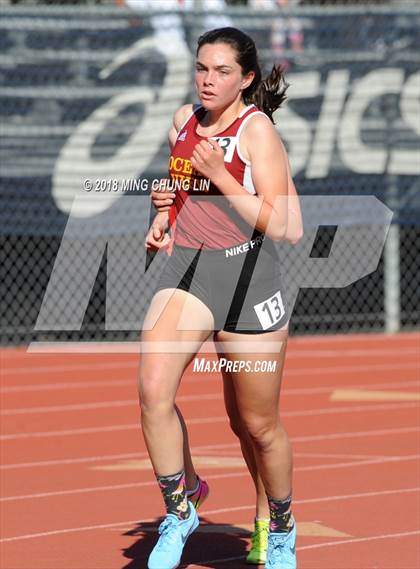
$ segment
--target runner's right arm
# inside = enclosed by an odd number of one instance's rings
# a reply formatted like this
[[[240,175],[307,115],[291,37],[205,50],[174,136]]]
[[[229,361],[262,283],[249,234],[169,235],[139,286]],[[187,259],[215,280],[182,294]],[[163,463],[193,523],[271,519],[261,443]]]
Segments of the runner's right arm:
[[[157,250],[168,245],[170,238],[167,232],[169,228],[169,211],[175,197],[175,194],[171,192],[157,192],[152,190],[151,195],[152,200],[155,207],[158,211],[146,236],[145,245],[147,249]],[[173,123],[168,134],[168,142],[170,151],[175,144],[178,133],[180,129],[191,113],[193,108],[190,103],[179,108],[175,113],[173,119]]]
[[[173,123],[168,134],[168,143],[171,151],[174,145],[175,145],[178,134],[182,126],[191,114],[193,110],[193,104],[186,104],[179,108],[175,113],[173,119]],[[175,194],[171,192],[159,192],[151,191],[151,197],[155,208],[160,212],[167,212],[169,211],[175,197]]]

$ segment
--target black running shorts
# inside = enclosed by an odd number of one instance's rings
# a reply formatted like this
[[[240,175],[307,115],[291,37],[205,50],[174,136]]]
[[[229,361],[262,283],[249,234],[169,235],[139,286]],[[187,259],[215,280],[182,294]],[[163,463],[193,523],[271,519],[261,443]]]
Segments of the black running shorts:
[[[192,249],[175,245],[158,283],[157,290],[172,288],[187,291],[202,301],[212,312],[215,323],[215,331],[222,330],[239,333],[254,334],[269,332],[286,327],[289,317],[281,287],[280,268],[277,254],[272,243],[260,235],[250,240],[232,248],[217,250]]]

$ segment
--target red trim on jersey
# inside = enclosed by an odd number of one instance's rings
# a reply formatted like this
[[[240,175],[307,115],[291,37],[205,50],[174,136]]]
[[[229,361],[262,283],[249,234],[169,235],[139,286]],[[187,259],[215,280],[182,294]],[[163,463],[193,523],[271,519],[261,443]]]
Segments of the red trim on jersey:
[[[169,210],[169,222],[170,236],[170,240],[167,247],[166,246],[166,251],[169,256],[173,255],[172,254],[175,239],[176,225],[176,211],[175,204],[172,204],[172,205]]]
[[[209,249],[222,249],[232,247],[249,239],[252,231],[247,223],[239,216],[216,186],[192,168],[190,160],[194,148],[200,141],[208,138],[197,134],[197,127],[207,111],[202,107],[198,107],[179,132],[169,160],[169,173],[172,183],[175,187],[175,199],[170,211],[170,221],[172,226],[176,217],[176,228],[174,238],[176,244],[186,247]],[[239,142],[238,133],[242,123],[249,115],[259,110],[253,105],[242,111],[242,116],[237,117],[227,128],[210,138],[216,138],[225,152],[225,167],[239,183],[243,185],[246,165],[239,155],[237,150]],[[214,200],[212,196],[219,196]]]

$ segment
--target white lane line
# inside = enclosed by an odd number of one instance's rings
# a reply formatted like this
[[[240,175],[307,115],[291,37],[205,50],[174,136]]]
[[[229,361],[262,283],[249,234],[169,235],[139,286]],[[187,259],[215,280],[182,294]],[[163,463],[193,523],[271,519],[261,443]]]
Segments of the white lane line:
[[[390,348],[359,348],[357,349],[344,347],[339,349],[315,349],[317,348],[303,350],[294,348],[291,352],[291,356],[294,358],[307,358],[311,359],[322,358],[339,358],[362,357],[389,357],[397,359],[396,353]],[[414,346],[415,347],[404,347],[398,349],[398,354],[407,355],[419,356],[420,352],[419,348]]]
[[[43,438],[69,436],[81,434],[87,434],[122,431],[128,430],[141,429],[140,423],[130,423],[132,424],[109,425],[110,426],[73,429],[57,431],[44,431],[29,433],[18,433],[0,436],[0,440],[6,441],[11,440],[17,440],[35,438]],[[227,422],[227,416],[222,416],[220,417],[198,418],[190,419],[186,419],[186,424],[205,424],[223,422]]]
[[[138,367],[140,361],[122,362],[108,362],[85,364],[72,364],[70,363],[58,365],[48,365],[38,366],[34,365],[19,367],[3,368],[4,375],[21,375],[27,373],[31,375],[61,372],[95,371],[119,370],[130,369],[136,370]]]
[[[157,520],[154,518],[147,518],[127,521],[70,528],[52,530],[31,534],[27,534],[16,536],[1,538],[0,542],[9,542],[70,533],[93,530],[130,526],[137,525],[143,523],[150,523]],[[319,502],[327,502],[331,500],[335,501],[378,496],[404,493],[418,492],[420,488],[403,488],[398,489],[376,492],[349,494],[351,495],[339,495],[331,497],[327,496],[318,498],[295,500],[294,504],[301,504]],[[234,506],[204,511],[200,512],[202,516],[212,515],[221,513],[250,510],[255,508],[255,504],[250,505]]]
[[[59,382],[39,384],[32,384],[21,386],[8,386],[0,389],[0,393],[4,394],[9,393],[34,392],[41,391],[75,389],[88,389],[97,387],[101,389],[108,387],[131,385],[134,386],[136,382],[134,376],[133,379],[101,380],[67,382],[57,383]]]
[[[403,455],[376,455],[368,454],[322,453],[293,452],[293,456],[296,458],[318,458],[337,459],[337,458],[350,460],[372,460],[398,458]],[[208,448],[206,451],[206,455],[214,456],[229,457],[233,456],[238,457],[242,456],[240,446],[235,444],[223,446],[222,444],[219,449]],[[192,449],[194,457],[200,458],[200,454],[195,453],[194,449]]]
[[[27,348],[27,353],[32,354],[99,354],[139,354],[152,352],[155,353],[167,353],[171,351],[175,352],[179,348],[180,342],[162,341],[139,341],[111,342],[107,341],[99,342],[84,342],[52,341],[48,342],[36,341],[30,343]],[[199,347],[199,353],[207,354],[215,352],[223,349],[219,342],[212,340],[207,340]],[[345,338],[344,346],[337,349],[342,351],[349,350],[366,349],[366,342],[359,348],[350,347],[354,339]],[[250,345],[249,342],[244,343],[237,341],[237,351],[245,352]],[[309,345],[310,351],[316,350],[316,341],[312,341],[312,346],[307,340],[305,344]],[[404,338],[402,350],[414,348],[417,346],[407,346]],[[192,343],[184,341],[185,349],[191,350]],[[384,344],[391,344],[392,340],[386,338]],[[274,350],[277,342],[271,342]],[[301,348],[302,353],[306,351],[305,347]],[[415,335],[411,338],[415,341],[416,337]],[[331,347],[329,347],[327,352],[331,352]],[[381,348],[371,348],[374,349],[381,350]],[[295,349],[298,345],[297,341]],[[256,349],[253,345],[252,349]]]
[[[344,468],[377,464],[379,465],[387,463],[396,462],[401,462],[414,460],[418,461],[420,457],[420,454],[413,455],[409,455],[400,457],[388,457],[384,459],[371,459],[358,461],[346,462],[330,464],[325,464],[301,467],[295,467],[294,472],[301,471],[299,472],[308,471],[312,472],[318,470],[326,470],[331,469]]]
[[[420,336],[419,332],[415,331],[413,332],[400,332],[386,335],[380,332],[376,333],[371,333],[369,332],[363,333],[345,334],[347,333],[319,336],[321,335],[299,336],[293,337],[293,342],[296,346],[307,343],[316,344],[331,343],[348,342],[352,344],[360,342],[364,345],[370,341],[380,341],[386,344],[393,342],[401,341],[405,344],[411,340],[415,341]]]
[[[138,423],[129,423],[121,425],[109,425],[102,427],[88,427],[77,429],[70,429],[59,431],[37,431],[30,433],[13,433],[0,436],[0,441],[7,441],[38,438],[63,437],[68,436],[123,431],[128,431],[141,428],[140,422]],[[186,419],[187,425],[202,425],[216,423],[227,423],[227,415],[219,417],[210,417],[190,419]],[[391,410],[396,410],[414,407],[417,406],[410,403],[402,403],[394,405],[384,405],[375,407],[374,411]],[[306,413],[309,415],[323,414],[327,410],[319,409],[319,413],[314,413],[314,410],[310,411],[293,411],[282,413],[282,417],[304,417]],[[335,433],[323,436],[318,434],[318,438],[323,439],[343,438],[340,433]],[[309,434],[309,437],[295,437],[293,440],[300,442],[307,440],[318,440]],[[353,409],[345,408],[345,412],[356,412],[355,409],[363,412],[367,409],[356,407]],[[338,407],[336,413],[341,413]],[[416,427],[415,430],[419,429],[420,427]],[[413,428],[409,427],[410,431]]]
[[[193,561],[187,564],[188,565],[182,564],[179,567],[179,569],[187,569],[193,566],[207,566],[210,564],[228,563],[227,562],[242,560],[243,562],[245,558],[245,554],[241,556],[222,558],[215,559],[200,561]]]
[[[389,411],[393,410],[414,408],[419,409],[419,402],[407,402],[405,403],[390,403],[366,405],[343,406],[339,406],[306,410],[298,411],[288,411],[284,412],[280,411],[280,417],[305,417],[309,416],[351,413],[362,413],[367,411],[374,412]]]
[[[129,458],[138,458],[147,457],[149,453],[145,452],[138,452],[119,454],[115,454],[72,458],[30,462],[7,464],[0,465],[0,470],[3,470],[19,468],[29,468],[67,464],[71,464],[95,462],[101,462]],[[220,444],[203,445],[191,447],[192,453],[205,451],[207,452],[211,449],[227,448],[234,447],[240,448],[238,443]]]
[[[386,539],[397,539],[397,538],[414,536],[420,534],[420,530],[416,530],[414,531],[380,535],[378,536],[372,536],[361,538],[349,538],[348,540],[344,540],[327,542],[305,546],[299,546],[295,549],[299,551],[346,544],[352,544],[362,542]],[[213,565],[221,563],[226,563],[232,561],[244,560],[245,556],[243,554],[242,556],[230,557],[205,560],[195,560],[186,565],[184,564],[180,566],[180,569],[187,569],[187,567],[196,566],[204,566]]]
[[[12,416],[22,414],[26,415],[30,414],[60,412],[82,411],[107,408],[130,407],[135,406],[137,409],[139,402],[137,398],[134,399],[106,401],[87,403],[51,406],[29,407],[23,408],[1,409],[0,414],[2,416]],[[201,400],[215,400],[222,399],[222,392],[210,393],[199,395],[187,395],[177,397],[177,402],[189,402]]]
[[[147,481],[145,482],[127,483],[123,484],[81,488],[70,490],[65,490],[50,492],[38,493],[23,495],[8,496],[0,498],[0,502],[7,502],[45,498],[49,498],[59,496],[63,496],[108,491],[123,490],[133,488],[139,488],[147,486],[155,486],[157,481]]]
[[[59,459],[18,463],[0,464],[0,470],[27,469],[25,468],[45,467],[56,466],[60,465],[79,464],[97,462],[104,462],[112,460],[119,460],[135,458],[140,458],[147,455],[147,453],[132,452],[134,453],[115,454],[109,455],[102,455],[86,457],[78,457],[63,459]]]
[[[121,400],[103,401],[94,401],[90,403],[82,403],[66,405],[45,405],[41,407],[18,407],[0,410],[0,415],[6,416],[33,413],[48,413],[74,411],[82,411],[96,409],[102,409],[138,405],[138,399],[119,399]],[[394,387],[400,390],[406,387],[411,387],[420,385],[420,380],[411,380],[407,381],[369,384],[346,385],[345,389],[372,389],[385,388],[389,389]],[[341,387],[339,385],[330,387],[283,389],[281,395],[283,396],[323,393],[329,393]],[[200,399],[222,399],[222,394],[220,390],[216,393],[205,393],[202,395],[182,395],[177,397],[177,401],[183,402],[196,401]],[[38,386],[34,389],[31,388],[24,391],[33,391],[53,389],[66,389],[67,387],[63,384],[57,384],[57,386],[50,386],[50,383],[43,386]],[[19,387],[13,388],[13,393],[19,393]],[[100,387],[104,387],[103,382]]]
[[[131,423],[129,424],[111,425],[100,427],[95,427],[74,429],[53,431],[38,431],[27,433],[13,433],[0,436],[0,441],[5,441],[38,438],[43,438],[69,436],[77,434],[90,434],[95,433],[139,429],[141,428],[139,423]],[[397,410],[414,408],[418,409],[418,402],[409,403],[383,404],[360,406],[355,406],[324,408],[302,411],[288,411],[280,413],[282,417],[301,417],[331,414],[356,413],[363,413],[367,411],[375,412]],[[212,423],[227,422],[227,416],[187,419],[186,424],[207,424]]]
[[[1,538],[0,543],[12,542],[15,541],[31,539],[56,535],[64,534],[87,531],[91,530],[104,529],[121,526],[131,526],[135,525],[139,523],[150,523],[154,521],[153,517],[148,519],[138,520],[132,520],[125,522],[112,523],[78,527],[74,528],[69,528],[57,530],[53,530],[42,532],[11,537]]]
[[[352,460],[364,459],[367,460],[374,460],[398,458],[403,455],[369,455],[363,454],[327,453],[298,452],[293,452],[293,457],[306,458],[336,458]],[[240,448],[238,445],[238,451]]]
[[[312,442],[322,440],[335,440],[353,438],[400,435],[419,432],[420,426],[409,427],[371,430],[365,431],[353,431],[333,434],[328,433],[317,435],[291,437],[292,443],[307,442]],[[35,466],[48,466],[62,464],[93,462],[105,460],[111,460],[123,458],[129,458],[148,455],[145,453],[129,453],[127,454],[122,454],[104,455],[92,457],[80,457],[68,459],[51,460],[34,462],[7,464],[0,465],[0,469],[31,468]],[[193,447],[197,449],[228,448],[232,446],[237,447],[237,443],[230,443],[232,444],[208,445],[201,447]]]
[[[29,433],[18,433],[0,436],[0,440],[4,441],[28,439],[33,438],[41,438],[58,437],[97,433],[112,432],[124,431],[136,429],[141,429],[140,424],[135,423],[133,424],[109,425],[110,426],[100,427],[84,428],[55,431],[44,431]]]
[[[71,389],[86,389],[98,387],[102,389],[108,387],[130,385],[134,387],[135,383],[134,379],[127,380],[117,379],[119,380],[84,381],[74,382],[35,384],[20,386],[12,386],[0,388],[0,393],[4,394],[11,393],[18,393],[44,391],[52,390],[53,391]],[[345,389],[363,389],[400,388],[416,386],[420,386],[420,379],[414,380],[374,383],[366,383],[345,385]],[[286,396],[300,394],[305,394],[328,393],[343,386],[339,384],[325,387],[305,388],[284,388],[281,392],[281,396]],[[286,369],[284,381],[286,381],[289,373]],[[189,378],[183,378],[183,382],[190,382]],[[202,378],[196,381],[203,382]]]
[[[151,352],[157,353],[158,352],[167,353],[172,349],[176,350],[180,342],[161,341],[159,342],[154,341],[150,342],[138,340],[137,341],[111,342],[74,342],[60,341],[44,342],[38,341],[32,342],[27,346],[27,354],[87,354],[91,355],[99,353],[104,354],[116,353],[125,354],[139,354]],[[331,352],[331,344],[335,342],[323,342],[323,344],[328,343],[328,348],[314,346],[307,340],[298,347],[299,342],[295,340],[293,348],[304,353],[308,351],[313,352],[317,350]],[[207,340],[200,346],[199,353],[211,353],[223,349],[220,343],[213,340]],[[344,350],[355,351],[367,349],[366,342],[359,347],[353,347],[350,345],[354,342],[354,338],[344,338]],[[392,344],[383,337],[382,342],[385,346],[396,351],[398,346],[396,341]],[[400,346],[402,350],[415,350],[417,346],[407,345],[405,340]],[[246,349],[241,342],[237,341],[238,351]],[[384,351],[386,348],[382,346],[378,348],[372,346],[372,350]],[[182,342],[186,347],[190,345],[188,341]],[[411,338],[415,341],[416,337],[415,335]],[[276,342],[270,342],[275,346]],[[315,341],[312,344],[320,343]]]
[[[0,464],[0,470],[5,470],[53,466],[58,466],[72,464],[79,464],[97,462],[106,462],[123,459],[142,458],[147,457],[149,453],[145,452],[138,452],[82,457],[77,457],[51,460],[27,462],[4,464]],[[294,456],[299,457],[332,458],[366,459],[385,458],[389,458],[389,455],[362,455],[326,453],[314,453],[294,452]],[[206,445],[191,447],[192,455],[202,452],[210,452],[219,453],[223,451],[228,452],[232,450],[240,451],[239,442],[234,443]]]
[[[33,414],[42,414],[58,412],[61,413],[66,412],[79,411],[96,410],[108,408],[117,408],[138,405],[138,399],[129,399],[125,400],[118,400],[76,404],[61,405],[19,408],[3,409],[0,412],[0,416],[14,416],[24,414],[24,415]]]
[[[149,481],[112,485],[82,488],[30,494],[0,497],[0,502],[5,502],[45,498],[68,495],[80,494],[107,491],[123,490],[131,488],[137,488],[147,486],[156,486],[156,481]],[[420,455],[412,455],[397,457],[388,457],[385,459],[374,459],[362,461],[350,461],[343,463],[324,464],[305,467],[295,467],[294,472],[322,470],[331,470],[339,468],[350,468],[367,465],[375,464],[379,465],[392,462],[403,462],[420,459]],[[216,475],[206,474],[206,479],[210,480],[222,478],[227,478],[247,476],[249,471],[241,472],[225,473]],[[246,468],[245,461],[242,469]],[[202,472],[207,471],[203,467]]]
[[[420,387],[420,379],[414,379],[416,380],[386,382],[378,383],[363,383],[359,384],[341,385],[339,381],[335,386],[312,388],[290,388],[282,389],[281,394],[282,395],[312,394],[321,393],[329,393],[337,389],[343,388],[348,389],[384,389],[388,388],[390,389],[394,388],[398,389],[408,387],[413,387],[415,386]]]
[[[298,370],[292,369],[287,371],[285,375],[300,375],[304,374],[309,375],[322,375],[328,373],[337,374],[342,372],[346,374],[347,373],[373,371],[377,371],[410,370],[416,370],[420,369],[418,363],[411,363],[382,364],[356,365],[330,366],[323,368],[311,367],[299,369]]]
[[[418,370],[419,366],[417,362],[408,363],[398,362],[396,363],[388,363],[357,365],[346,365],[338,366],[318,367],[286,369],[285,376],[317,375],[332,374],[352,372],[367,371]],[[71,371],[80,371],[85,369],[80,366],[61,366],[61,368],[45,367],[42,368],[42,374]],[[215,379],[219,380],[219,374],[206,374],[194,374],[194,381],[197,381],[196,377],[200,377],[200,381],[209,380],[214,381]],[[91,367],[87,368],[86,371],[97,370],[106,371],[110,369],[119,369],[118,364],[106,366],[102,364],[95,368],[93,363]],[[121,369],[133,368],[134,371],[138,368],[138,364],[132,365],[120,365]],[[97,384],[103,387],[104,383],[108,383],[107,380],[100,380],[96,382],[91,380],[90,385]],[[13,369],[6,374],[6,370],[2,370],[4,377],[14,375]],[[37,368],[28,368],[26,373],[33,375]],[[74,385],[88,383],[88,382],[67,382],[67,384]],[[133,380],[126,380],[135,385],[135,379],[133,376]],[[10,389],[7,386],[2,389]],[[286,362],[289,357],[287,356]]]
[[[409,493],[415,493],[420,491],[420,487],[413,487],[409,488],[405,488],[379,491],[375,491],[360,493],[342,495],[338,495],[326,497],[300,500],[295,500],[294,503],[303,504],[326,502],[333,501],[350,500],[358,498],[366,498],[389,495]]]
[[[369,542],[377,540],[388,539],[393,538],[393,539],[418,535],[420,534],[420,530],[413,531],[379,535],[360,538],[350,538],[347,540],[334,541],[321,543],[298,547],[297,548],[298,551],[327,547],[346,544],[351,544],[365,542]]]
[[[13,393],[52,390],[77,389],[85,389],[98,387],[102,389],[109,386],[135,385],[135,379],[98,380],[57,382],[40,384],[38,383],[21,386],[7,386],[0,388],[0,393]],[[371,384],[367,383],[345,386],[350,388],[377,387],[387,387],[391,386],[400,387],[407,385],[419,384],[419,380],[412,380],[408,382],[386,382]],[[286,389],[282,391],[283,394],[296,393],[305,393],[328,392],[338,387],[338,384],[330,387],[304,388],[300,388]],[[219,375],[209,374],[200,376],[196,375],[192,378],[189,377],[183,378],[183,382],[188,383],[192,381],[220,381]],[[308,369],[302,368],[289,370],[286,368],[284,376],[286,381],[289,376],[303,375],[308,374]],[[330,368],[313,368],[313,369],[327,374]],[[342,367],[341,370],[346,371],[349,367]],[[337,373],[337,368],[334,368],[333,373]],[[410,363],[409,369],[413,369]]]
[[[307,358],[311,359],[316,358],[370,357],[387,357],[396,358],[395,353],[390,348],[371,348],[367,347],[353,348],[344,346],[338,349],[312,348],[304,349],[289,343],[288,354],[289,358]],[[116,342],[106,343],[81,343],[71,342],[69,343],[52,343],[51,347],[63,348],[55,352],[63,357],[63,353],[78,353],[78,348],[81,347],[93,348],[91,354],[100,353],[107,353],[108,346],[114,354],[114,348],[121,348],[121,354],[133,354],[141,357],[141,342],[132,342],[120,343]],[[404,356],[419,356],[419,349],[417,346],[403,346],[398,349],[398,354]],[[206,342],[198,353],[214,354],[217,347],[214,342]],[[33,369],[29,366],[14,367],[6,368],[6,371],[12,371],[19,370],[24,371]],[[35,349],[27,351],[32,355],[23,354],[26,358],[30,357],[35,353],[42,353],[42,349],[37,351],[35,344]],[[93,363],[94,364],[77,364],[75,365],[96,366],[101,365]],[[45,370],[46,365],[33,368]],[[48,344],[39,345],[40,349],[44,346],[48,348]],[[138,362],[125,362],[133,365]],[[102,363],[101,366],[106,366],[106,363]],[[113,365],[118,365],[114,361]]]
[[[385,335],[381,332],[375,333],[368,332],[368,333],[321,335],[291,336],[290,341],[290,348],[297,351],[302,349],[305,346],[315,346],[327,344],[328,346],[342,342],[344,345],[361,343],[363,349],[369,342],[374,343],[379,342],[386,345],[390,344],[403,343],[403,349],[410,342],[415,342],[417,347],[417,340],[420,336],[419,332],[416,331],[412,332],[401,332],[394,334],[389,334]],[[29,344],[20,349],[12,348],[3,348],[1,353],[11,358],[20,358],[26,354]],[[113,344],[121,344],[123,347],[127,342],[114,342]],[[93,342],[80,342],[80,344],[85,344],[89,346]],[[105,342],[96,342],[101,346]],[[70,344],[75,342],[66,342]]]
[[[291,441],[296,443],[299,442],[312,442],[322,440],[337,440],[345,438],[354,438],[374,436],[387,436],[397,434],[405,434],[420,431],[420,426],[416,426],[412,427],[404,427],[392,429],[380,429],[350,432],[336,433],[327,433],[323,435],[313,435],[292,437]]]

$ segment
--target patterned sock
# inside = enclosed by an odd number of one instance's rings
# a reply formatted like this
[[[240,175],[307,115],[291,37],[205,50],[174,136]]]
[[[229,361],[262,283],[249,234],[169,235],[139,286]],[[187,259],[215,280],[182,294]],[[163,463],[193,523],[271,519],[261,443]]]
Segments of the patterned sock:
[[[267,495],[270,512],[270,531],[277,533],[288,533],[292,528],[294,522],[291,509],[292,494],[283,500],[277,500]]]
[[[172,514],[176,516],[180,519],[188,519],[190,514],[186,492],[184,471],[180,471],[179,473],[167,476],[162,476],[156,475],[157,480],[161,490],[166,506],[167,514]]]

